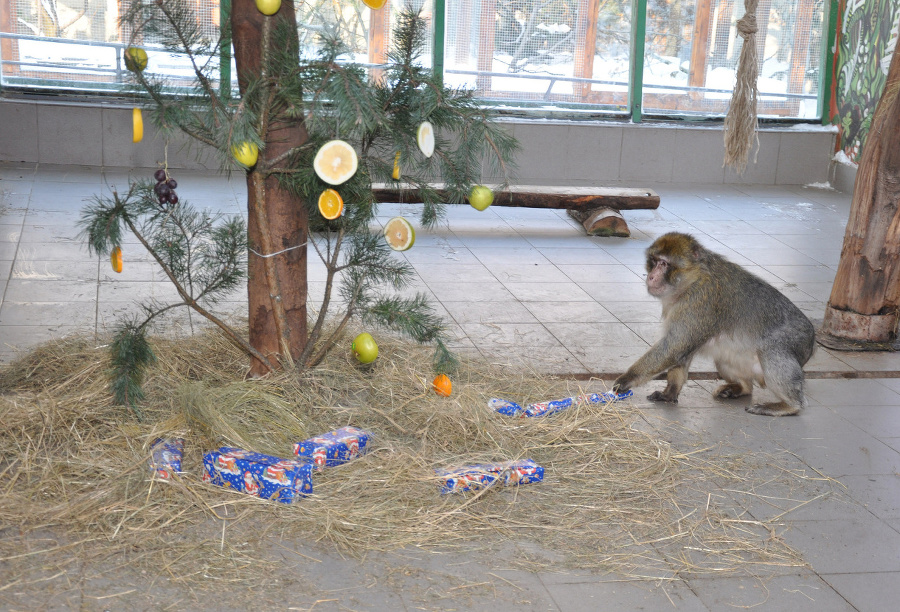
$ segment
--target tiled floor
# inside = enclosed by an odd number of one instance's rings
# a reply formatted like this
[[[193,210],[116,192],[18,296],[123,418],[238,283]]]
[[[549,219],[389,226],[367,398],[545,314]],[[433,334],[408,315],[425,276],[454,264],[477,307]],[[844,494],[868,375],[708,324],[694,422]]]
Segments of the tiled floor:
[[[418,230],[415,247],[404,254],[418,273],[415,289],[427,292],[448,323],[457,352],[485,355],[493,360],[523,361],[542,371],[581,376],[621,372],[649,346],[658,331],[659,307],[643,286],[643,251],[653,238],[669,230],[690,231],[705,244],[773,283],[817,323],[821,321],[839,258],[850,196],[806,186],[655,185],[662,198],[659,210],[624,213],[634,235],[629,239],[590,238],[564,212],[493,207],[482,213],[465,206],[450,207],[447,220],[435,231]],[[525,575],[464,561],[456,564],[411,554],[405,563],[424,571],[475,577],[502,574],[509,599],[466,600],[459,609],[594,610],[666,609],[709,610],[755,606],[767,610],[889,610],[900,593],[900,380],[881,377],[900,370],[900,355],[834,352],[820,348],[807,367],[810,408],[797,418],[772,419],[725,408],[710,397],[711,380],[690,382],[678,408],[662,408],[638,399],[652,421],[675,420],[749,450],[767,449],[791,457],[797,468],[839,479],[847,494],[817,499],[787,517],[782,537],[803,554],[810,568],[793,568],[765,581],[709,576],[679,576],[665,582],[617,581],[614,577],[575,573]],[[134,241],[126,245],[126,271],[116,276],[105,262],[89,256],[74,227],[85,199],[127,181],[128,170],[0,163],[0,361],[43,339],[83,330],[104,331],[141,296],[170,296],[172,291]],[[388,586],[353,586],[361,574],[379,574],[371,559],[361,564],[334,557],[319,580],[357,596],[361,609],[417,609],[415,600]],[[242,213],[243,179],[184,172],[177,173],[180,195],[197,205],[232,214]],[[736,500],[756,519],[775,516],[784,510],[756,499]],[[322,291],[323,268],[310,267],[311,304]],[[415,212],[411,205],[383,205],[378,220]],[[223,308],[238,315],[244,307],[238,295]],[[693,365],[700,378],[713,371],[710,362]],[[184,313],[173,322],[185,328],[195,322]],[[860,378],[836,380],[834,372]],[[638,391],[641,398],[659,382]]]

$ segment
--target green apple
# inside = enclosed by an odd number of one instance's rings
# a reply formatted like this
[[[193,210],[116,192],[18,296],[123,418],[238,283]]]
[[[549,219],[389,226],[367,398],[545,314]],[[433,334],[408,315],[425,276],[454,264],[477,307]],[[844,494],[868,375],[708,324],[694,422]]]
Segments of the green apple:
[[[482,185],[477,185],[472,188],[469,197],[469,202],[472,207],[480,211],[484,211],[486,209],[492,204],[494,196],[491,189]]]
[[[256,144],[246,141],[233,146],[232,153],[236,160],[246,167],[251,168],[255,165],[258,159],[259,150]]]
[[[256,6],[259,11],[263,14],[269,16],[273,15],[279,11],[281,4],[281,0],[256,0]]]
[[[133,72],[141,72],[146,68],[148,61],[148,56],[145,50],[139,47],[129,47],[125,49],[124,56],[125,65],[127,69]]]
[[[375,361],[378,355],[378,347],[373,337],[369,333],[365,332],[358,335],[354,340],[351,347],[354,354],[360,363],[367,364]]]

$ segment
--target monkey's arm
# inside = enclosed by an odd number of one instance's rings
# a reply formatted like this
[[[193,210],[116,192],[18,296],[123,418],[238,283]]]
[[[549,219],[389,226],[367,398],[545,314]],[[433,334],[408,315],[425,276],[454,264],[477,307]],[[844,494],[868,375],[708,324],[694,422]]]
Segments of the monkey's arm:
[[[707,339],[691,334],[687,326],[676,324],[670,327],[662,339],[657,342],[621,376],[617,378],[613,385],[613,391],[622,392],[645,383],[657,375],[679,365],[686,364]]]

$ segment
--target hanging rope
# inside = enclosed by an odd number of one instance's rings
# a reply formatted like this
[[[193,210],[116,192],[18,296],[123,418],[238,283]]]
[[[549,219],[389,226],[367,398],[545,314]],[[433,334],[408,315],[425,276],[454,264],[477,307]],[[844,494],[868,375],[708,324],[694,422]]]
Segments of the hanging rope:
[[[737,23],[737,30],[743,41],[737,69],[735,86],[724,125],[725,156],[724,164],[742,175],[746,168],[750,152],[755,144],[758,152],[758,125],[757,110],[758,92],[757,85],[759,69],[757,47],[756,43],[757,21],[756,13],[759,0],[744,0],[745,14]]]

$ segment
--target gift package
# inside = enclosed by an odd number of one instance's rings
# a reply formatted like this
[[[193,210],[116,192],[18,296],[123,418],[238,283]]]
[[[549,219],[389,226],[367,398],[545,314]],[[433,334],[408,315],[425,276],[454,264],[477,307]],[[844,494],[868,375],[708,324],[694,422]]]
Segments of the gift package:
[[[224,447],[206,454],[203,459],[204,469],[203,481],[250,494],[265,499],[270,499],[285,503],[291,503],[302,497],[312,493],[312,465],[309,459],[288,459],[256,453],[236,448]]]
[[[343,427],[338,429],[294,444],[294,454],[299,457],[308,457],[319,470],[325,467],[331,467],[345,463],[362,455],[366,452],[366,447],[371,436],[369,432],[353,427]]]
[[[182,471],[182,462],[184,447],[184,440],[181,438],[158,438],[151,444],[150,470],[156,477],[165,480],[171,479],[173,475]]]
[[[528,458],[520,460],[496,463],[472,464],[457,467],[435,470],[441,485],[441,493],[452,493],[464,491],[476,491],[496,483],[503,486],[515,486],[543,481],[544,468]]]

